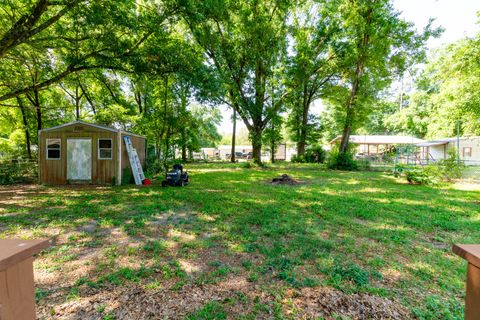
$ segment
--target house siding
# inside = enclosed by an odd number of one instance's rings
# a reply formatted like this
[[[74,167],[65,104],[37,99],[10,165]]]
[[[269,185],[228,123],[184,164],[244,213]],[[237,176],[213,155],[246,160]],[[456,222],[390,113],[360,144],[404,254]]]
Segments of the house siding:
[[[459,150],[460,160],[464,161],[466,165],[480,165],[480,137],[473,137],[471,138],[460,138],[459,145]],[[453,139],[449,139],[450,140],[446,145],[432,146],[429,147],[429,151],[432,156],[436,161],[446,159],[448,156],[449,151],[457,149],[457,141]],[[464,148],[471,148],[472,153],[471,157],[466,157],[463,152]]]

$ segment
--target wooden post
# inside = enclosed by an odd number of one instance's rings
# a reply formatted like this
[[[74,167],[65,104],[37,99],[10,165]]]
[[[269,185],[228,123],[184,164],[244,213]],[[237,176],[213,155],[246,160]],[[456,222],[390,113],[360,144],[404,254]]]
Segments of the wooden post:
[[[465,320],[480,319],[480,245],[459,244],[453,246],[453,252],[468,261],[466,287],[465,310]]]
[[[4,240],[0,240],[0,320],[31,320],[36,319],[35,306],[35,296],[33,272],[33,255],[46,248],[49,244],[48,240],[19,240],[8,239]]]

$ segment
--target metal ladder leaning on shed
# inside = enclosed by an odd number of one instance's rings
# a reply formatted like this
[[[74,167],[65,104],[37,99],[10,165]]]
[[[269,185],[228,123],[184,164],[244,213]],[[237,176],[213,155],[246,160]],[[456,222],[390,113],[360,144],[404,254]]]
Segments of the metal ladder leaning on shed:
[[[136,150],[133,146],[131,141],[130,136],[124,136],[124,140],[126,147],[127,153],[129,157],[129,160],[136,185],[142,185],[142,181],[145,180],[143,169],[141,164]]]

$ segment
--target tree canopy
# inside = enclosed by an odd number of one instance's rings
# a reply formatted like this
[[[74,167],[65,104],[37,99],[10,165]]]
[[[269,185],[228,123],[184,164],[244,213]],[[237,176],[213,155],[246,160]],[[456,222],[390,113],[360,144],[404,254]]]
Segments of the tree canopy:
[[[389,0],[236,0],[121,0],[83,1],[13,0],[6,2],[0,15],[0,135],[3,139],[0,150],[10,156],[31,157],[37,143],[37,130],[77,119],[118,127],[146,135],[158,162],[173,158],[178,151],[185,162],[200,147],[217,145],[222,138],[217,131],[221,116],[218,106],[227,105],[246,126],[256,162],[261,162],[262,148],[274,152],[277,144],[286,140],[295,142],[299,156],[304,154],[307,145],[316,145],[321,138],[343,133],[341,150],[346,150],[350,134],[356,130],[408,131],[424,136],[430,136],[452,127],[440,122],[421,122],[435,110],[450,120],[455,117],[462,121],[464,132],[475,132],[477,126],[470,119],[479,112],[475,87],[478,83],[478,39],[470,39],[446,48],[428,63],[417,83],[417,92],[405,97],[405,108],[399,110],[384,98],[391,83],[425,58],[426,40],[441,31],[428,24],[423,32],[417,32],[412,24],[402,19]],[[311,105],[319,99],[329,106],[330,113],[320,116],[311,113]]]

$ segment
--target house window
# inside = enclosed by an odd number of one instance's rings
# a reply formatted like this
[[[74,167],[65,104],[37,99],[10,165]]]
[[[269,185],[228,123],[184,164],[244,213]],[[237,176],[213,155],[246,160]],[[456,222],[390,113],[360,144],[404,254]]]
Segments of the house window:
[[[472,157],[472,148],[470,147],[464,147],[463,150],[463,156],[464,158],[469,157],[467,158]]]
[[[46,139],[46,159],[60,159],[61,155],[61,139]]]
[[[98,142],[98,158],[102,160],[108,160],[112,159],[112,139],[99,139]]]

